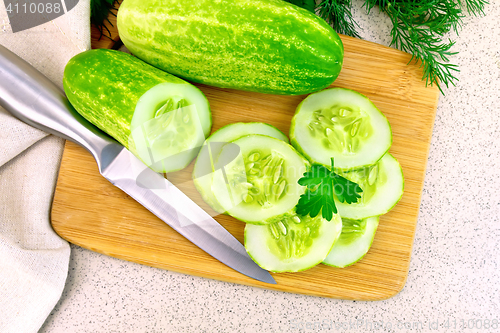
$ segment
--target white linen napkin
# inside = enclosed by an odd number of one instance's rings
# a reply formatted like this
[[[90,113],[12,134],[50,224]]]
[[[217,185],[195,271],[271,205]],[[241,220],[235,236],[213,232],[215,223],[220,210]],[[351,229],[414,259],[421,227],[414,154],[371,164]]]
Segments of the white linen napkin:
[[[0,106],[0,333],[10,333],[37,332],[42,325],[61,296],[67,276],[70,251],[69,245],[54,232],[50,224],[50,208],[62,150],[63,140],[35,129],[14,118]],[[81,0],[74,9],[54,20],[39,26],[23,31],[12,33],[5,7],[0,3],[0,44],[12,51],[31,64],[61,88],[64,66],[72,56],[90,48],[90,0]]]

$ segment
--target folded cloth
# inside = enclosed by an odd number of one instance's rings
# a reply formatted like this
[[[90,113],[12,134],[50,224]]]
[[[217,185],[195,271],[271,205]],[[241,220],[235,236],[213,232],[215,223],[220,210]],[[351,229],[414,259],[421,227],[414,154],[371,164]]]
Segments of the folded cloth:
[[[0,332],[5,333],[37,332],[42,325],[61,296],[67,276],[70,251],[69,245],[54,232],[50,224],[50,209],[62,150],[63,140],[33,128],[16,119],[0,107]],[[72,56],[90,48],[90,0],[81,0],[75,8],[54,20],[30,29],[13,33],[10,27],[5,7],[0,4],[0,44],[12,51],[35,67],[61,88],[64,66]]]

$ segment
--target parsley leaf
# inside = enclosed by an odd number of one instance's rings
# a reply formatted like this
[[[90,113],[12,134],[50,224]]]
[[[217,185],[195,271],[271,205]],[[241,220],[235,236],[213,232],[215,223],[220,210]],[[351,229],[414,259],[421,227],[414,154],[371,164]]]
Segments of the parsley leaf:
[[[334,194],[341,203],[345,202],[349,204],[357,202],[360,197],[362,190],[359,185],[335,173],[333,167],[334,163],[333,158],[331,160],[332,166],[330,170],[322,165],[314,164],[309,171],[304,173],[302,178],[298,179],[299,184],[307,187],[306,192],[300,196],[296,209],[297,214],[305,216],[309,214],[313,218],[317,216],[321,210],[322,217],[330,221],[333,217],[333,214],[337,214],[337,210],[334,199]]]

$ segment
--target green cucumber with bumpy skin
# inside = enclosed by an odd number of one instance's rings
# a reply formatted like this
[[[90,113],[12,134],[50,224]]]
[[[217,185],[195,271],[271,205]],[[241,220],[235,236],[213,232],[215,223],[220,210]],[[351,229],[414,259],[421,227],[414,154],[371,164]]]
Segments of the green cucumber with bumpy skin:
[[[126,53],[112,50],[97,49],[81,53],[73,57],[65,67],[63,82],[65,92],[70,102],[83,117],[114,138],[156,171],[163,172],[175,171],[184,167],[197,155],[196,147],[200,146],[211,130],[211,115],[208,101],[200,90],[187,82],[153,67]],[[160,163],[165,159],[171,156],[170,163]],[[148,156],[153,156],[153,160],[148,160]]]
[[[224,209],[220,206],[215,197],[212,190],[212,185],[214,173],[220,173],[221,169],[214,165],[221,150],[224,145],[243,136],[253,134],[258,134],[270,136],[288,143],[288,137],[275,127],[268,124],[257,122],[240,122],[227,125],[219,129],[207,138],[202,148],[199,153],[194,165],[193,172],[193,182],[198,191],[206,203],[219,213],[225,213]]]
[[[336,32],[323,20],[313,13],[281,0],[127,0],[122,3],[118,12],[117,24],[121,40],[133,54],[154,66],[191,81],[224,88],[230,88],[267,93],[296,95],[309,93],[328,87],[339,75],[343,60],[343,44]]]

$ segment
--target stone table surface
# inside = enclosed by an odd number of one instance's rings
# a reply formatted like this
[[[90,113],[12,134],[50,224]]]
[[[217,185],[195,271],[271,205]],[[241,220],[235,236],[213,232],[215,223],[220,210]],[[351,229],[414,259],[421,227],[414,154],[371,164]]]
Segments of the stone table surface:
[[[450,61],[460,66],[457,85],[444,89],[445,96],[440,95],[407,284],[401,292],[388,300],[373,302],[337,300],[272,291],[190,276],[119,260],[72,245],[69,273],[63,295],[40,331],[44,333],[97,332],[278,332],[312,331],[457,332],[500,332],[500,250],[500,0],[490,0],[483,17],[465,17],[458,37],[450,32],[449,37],[457,41],[453,49],[458,52]],[[354,0],[354,13],[363,38],[385,45],[390,43],[390,20],[375,9],[367,16],[360,0]]]

